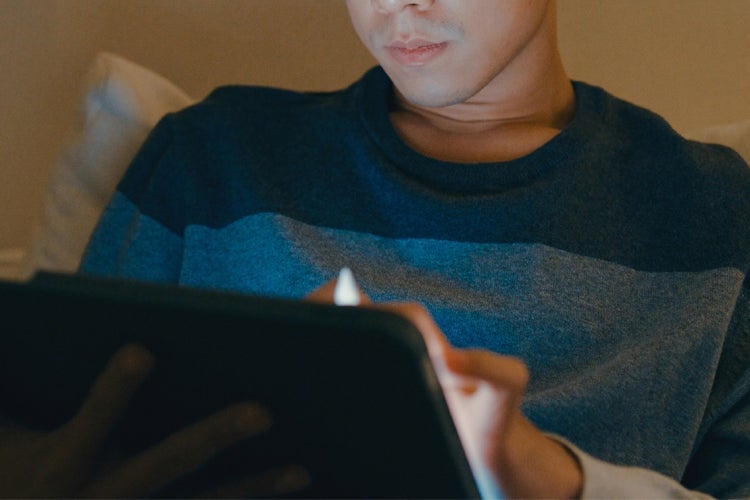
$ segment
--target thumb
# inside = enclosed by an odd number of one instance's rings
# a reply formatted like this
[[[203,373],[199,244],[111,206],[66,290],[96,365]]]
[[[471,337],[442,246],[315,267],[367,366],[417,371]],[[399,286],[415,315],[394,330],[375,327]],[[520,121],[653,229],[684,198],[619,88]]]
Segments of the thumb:
[[[497,389],[523,394],[528,384],[530,376],[528,366],[518,358],[500,355],[486,350],[476,349],[452,349],[446,351],[444,357],[446,368],[455,375],[477,379],[488,383]]]

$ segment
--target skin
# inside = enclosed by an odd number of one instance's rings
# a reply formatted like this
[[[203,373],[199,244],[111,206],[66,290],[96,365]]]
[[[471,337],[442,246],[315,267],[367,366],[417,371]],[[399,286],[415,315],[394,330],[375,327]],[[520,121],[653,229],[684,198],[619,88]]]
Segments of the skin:
[[[575,108],[573,89],[562,63],[557,44],[555,1],[551,0],[346,0],[355,31],[392,80],[395,88],[395,108],[391,113],[392,123],[405,142],[418,151],[433,158],[463,163],[511,160],[530,153],[555,136],[572,118]],[[391,51],[394,44],[418,40],[446,44],[443,52],[424,64],[415,65],[403,64]]]

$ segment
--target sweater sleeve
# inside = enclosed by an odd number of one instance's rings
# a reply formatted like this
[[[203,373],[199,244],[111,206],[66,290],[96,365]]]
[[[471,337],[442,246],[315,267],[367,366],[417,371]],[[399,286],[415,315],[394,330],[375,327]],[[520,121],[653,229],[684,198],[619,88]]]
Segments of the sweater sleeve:
[[[173,136],[168,115],[151,133],[131,164],[91,236],[79,268],[81,274],[167,283],[178,283],[180,273],[183,231],[170,215],[180,210],[180,188],[179,161],[172,153]],[[171,195],[175,199],[164,199]]]
[[[582,468],[584,476],[584,484],[581,499],[622,498],[649,498],[680,499],[713,498],[698,491],[688,489],[674,479],[647,469],[636,467],[616,465],[594,458],[569,443],[562,441],[577,458]]]

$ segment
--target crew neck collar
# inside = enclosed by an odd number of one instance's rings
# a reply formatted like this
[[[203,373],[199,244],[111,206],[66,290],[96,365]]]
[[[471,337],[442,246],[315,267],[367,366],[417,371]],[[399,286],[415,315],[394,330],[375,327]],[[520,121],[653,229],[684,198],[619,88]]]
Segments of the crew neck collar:
[[[406,144],[396,132],[389,115],[393,102],[392,83],[381,67],[375,67],[366,73],[355,88],[355,96],[363,125],[372,139],[395,166],[410,176],[439,190],[460,193],[488,193],[501,191],[529,184],[565,161],[572,152],[582,145],[581,125],[590,119],[591,110],[585,95],[591,88],[579,82],[573,82],[576,99],[576,112],[570,123],[558,134],[538,149],[527,155],[510,161],[482,163],[458,163],[434,159],[417,152]]]

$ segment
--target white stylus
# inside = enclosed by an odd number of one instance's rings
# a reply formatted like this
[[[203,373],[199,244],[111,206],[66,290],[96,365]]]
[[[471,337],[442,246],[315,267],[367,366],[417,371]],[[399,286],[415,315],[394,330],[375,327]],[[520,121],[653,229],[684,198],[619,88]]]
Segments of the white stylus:
[[[335,289],[333,298],[334,304],[341,306],[355,306],[360,304],[360,294],[355,280],[351,271],[348,267],[345,267],[340,270]]]

